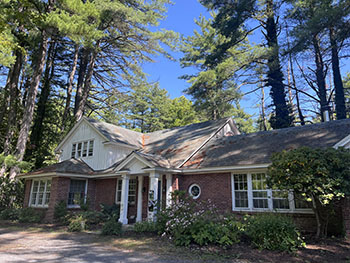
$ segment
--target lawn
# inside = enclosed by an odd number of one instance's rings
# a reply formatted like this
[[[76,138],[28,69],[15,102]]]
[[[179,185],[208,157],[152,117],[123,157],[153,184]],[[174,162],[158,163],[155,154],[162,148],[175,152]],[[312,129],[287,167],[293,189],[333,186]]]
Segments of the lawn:
[[[144,262],[146,257],[149,262],[243,262],[247,263],[254,262],[350,262],[350,242],[340,239],[328,239],[317,242],[311,239],[307,241],[307,247],[298,251],[294,254],[258,250],[250,246],[244,242],[233,246],[229,250],[214,246],[201,247],[197,246],[181,247],[174,246],[171,241],[166,238],[153,235],[138,234],[129,230],[125,231],[122,236],[118,237],[104,236],[99,235],[97,231],[88,231],[81,233],[67,233],[65,227],[58,227],[53,225],[33,224],[24,224],[12,223],[5,221],[0,221],[0,261],[3,262],[1,255],[7,259],[16,252],[32,250],[32,254],[28,253],[24,254],[16,254],[15,256],[24,260],[33,257],[35,250],[32,244],[37,244],[43,252],[43,257],[48,257],[48,254],[52,253],[52,258],[45,258],[45,259],[59,262],[68,257],[74,257],[81,262],[109,262],[111,258],[119,258],[119,262],[129,262],[128,257],[133,257],[133,261],[138,262]],[[89,257],[87,257],[86,251],[89,251]]]

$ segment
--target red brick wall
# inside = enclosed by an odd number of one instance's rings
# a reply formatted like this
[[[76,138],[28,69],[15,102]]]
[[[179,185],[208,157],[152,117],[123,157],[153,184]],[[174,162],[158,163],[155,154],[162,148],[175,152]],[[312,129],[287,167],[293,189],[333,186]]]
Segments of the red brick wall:
[[[30,196],[31,186],[32,180],[25,180],[24,200],[23,207],[27,207],[29,206],[29,202]]]
[[[56,177],[52,178],[51,190],[49,206],[46,213],[45,220],[45,221],[50,222],[52,222],[54,218],[54,208],[57,203],[62,200],[67,201],[68,197],[70,182],[70,178],[62,177]]]
[[[113,178],[111,179],[106,179],[96,180],[95,185],[95,194],[96,194],[94,203],[95,207],[96,210],[100,210],[100,204],[114,205],[115,201],[117,178]]]
[[[184,175],[180,176],[179,181],[179,190],[188,192],[189,188],[192,184],[196,184],[200,186],[201,190],[201,194],[197,200],[205,201],[210,200],[216,207],[222,211],[228,210],[232,211],[231,185],[231,177],[230,173],[218,173],[214,174],[208,174],[188,175]]]
[[[90,209],[95,209],[96,190],[96,180],[92,179],[89,179],[88,181],[87,196],[87,200]]]

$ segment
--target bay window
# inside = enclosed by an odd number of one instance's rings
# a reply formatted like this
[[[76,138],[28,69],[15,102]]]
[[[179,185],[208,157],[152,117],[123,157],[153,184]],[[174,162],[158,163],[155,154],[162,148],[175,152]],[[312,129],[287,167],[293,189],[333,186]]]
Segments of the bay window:
[[[266,173],[235,173],[231,175],[232,185],[232,202],[233,210],[262,211],[270,210],[291,211],[295,210],[309,212],[311,211],[310,202],[306,202],[300,195],[296,195],[288,191],[283,191],[276,189],[269,189],[267,186],[266,177]]]
[[[50,198],[51,183],[51,179],[36,179],[32,181],[32,185],[30,197],[29,206],[34,207],[48,207],[49,202]]]

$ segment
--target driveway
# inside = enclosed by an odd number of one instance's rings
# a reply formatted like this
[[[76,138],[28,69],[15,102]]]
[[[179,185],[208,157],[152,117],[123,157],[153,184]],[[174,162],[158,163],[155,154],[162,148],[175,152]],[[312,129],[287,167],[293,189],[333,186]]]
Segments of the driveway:
[[[6,228],[0,227],[0,262],[83,262],[162,262],[167,263],[174,262],[190,262],[186,260],[181,260],[176,257],[168,258],[161,257],[152,253],[150,249],[147,251],[136,251],[133,249],[127,249],[128,244],[124,244],[123,248],[119,248],[113,243],[113,239],[109,238],[101,241],[101,237],[97,234],[81,233],[50,232],[39,230],[29,230]]]

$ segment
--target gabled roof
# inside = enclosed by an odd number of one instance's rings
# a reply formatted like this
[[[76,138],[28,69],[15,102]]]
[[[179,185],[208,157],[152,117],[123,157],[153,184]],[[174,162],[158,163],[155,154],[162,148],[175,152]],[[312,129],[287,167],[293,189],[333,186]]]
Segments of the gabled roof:
[[[94,174],[94,170],[88,165],[83,161],[78,159],[73,158],[68,160],[58,163],[45,167],[41,168],[25,174],[26,176],[30,175],[49,174],[55,173],[68,174],[77,174],[90,175]]]
[[[111,142],[113,142],[117,143],[121,145],[132,147],[137,149],[142,147],[142,138],[143,134],[142,133],[123,128],[119,126],[96,120],[86,118],[87,121],[101,133],[105,137]]]
[[[271,163],[270,158],[272,153],[279,152],[283,150],[289,150],[305,146],[315,148],[334,147],[340,141],[350,134],[350,119],[346,119],[315,124],[282,129],[270,131],[253,133],[245,135],[239,135],[219,138],[211,141],[200,151],[184,165],[184,168],[194,168],[217,167],[262,164]]]
[[[203,122],[170,129],[158,131],[144,135],[145,144],[142,153],[155,156],[160,156],[164,159],[168,159],[170,167],[180,167],[184,161],[198,150],[216,134],[220,129],[228,123],[235,134],[239,134],[239,132],[231,118],[225,118],[219,120]]]

